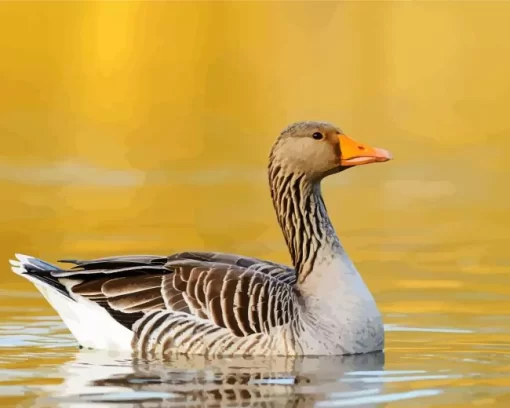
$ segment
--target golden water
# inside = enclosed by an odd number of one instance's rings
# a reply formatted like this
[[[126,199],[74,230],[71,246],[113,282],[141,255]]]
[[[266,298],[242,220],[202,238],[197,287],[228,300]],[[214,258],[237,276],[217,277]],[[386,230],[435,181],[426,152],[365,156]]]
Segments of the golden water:
[[[111,406],[175,406],[208,404],[261,405],[408,407],[508,406],[510,402],[510,285],[508,172],[510,84],[510,2],[447,2],[171,3],[149,2],[4,2],[0,3],[0,238],[0,259],[4,260],[0,293],[0,404],[7,406],[95,406],[99,400]],[[396,159],[383,165],[364,166],[325,181],[326,204],[342,241],[376,298],[388,329],[385,355],[331,359],[219,360],[181,359],[163,364],[135,362],[126,357],[80,350],[54,312],[29,283],[11,273],[7,261],[15,251],[53,260],[63,257],[85,258],[128,253],[168,254],[183,249],[231,251],[288,263],[288,256],[273,213],[267,189],[265,171],[268,150],[279,130],[291,121],[310,119],[337,122],[352,138],[391,150]]]

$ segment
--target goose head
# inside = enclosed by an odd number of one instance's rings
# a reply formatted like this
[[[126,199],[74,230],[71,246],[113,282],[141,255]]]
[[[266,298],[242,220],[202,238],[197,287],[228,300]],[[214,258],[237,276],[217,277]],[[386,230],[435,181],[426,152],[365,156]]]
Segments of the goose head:
[[[341,255],[342,251],[340,243],[329,218],[320,191],[320,181],[326,176],[340,172],[352,167],[371,163],[384,162],[393,158],[388,151],[357,142],[347,136],[336,126],[323,122],[300,122],[289,126],[280,135],[271,149],[269,168],[269,181],[274,208],[296,270],[299,284],[303,283],[314,267],[320,250],[322,260]]]
[[[366,144],[358,142],[345,135],[337,126],[324,122],[298,122],[287,127],[281,134],[273,146],[270,158],[272,163],[284,169],[285,173],[302,174],[309,180],[318,181],[329,175],[337,173],[352,167],[372,163],[384,162],[392,159],[392,155],[386,150],[372,147]]]

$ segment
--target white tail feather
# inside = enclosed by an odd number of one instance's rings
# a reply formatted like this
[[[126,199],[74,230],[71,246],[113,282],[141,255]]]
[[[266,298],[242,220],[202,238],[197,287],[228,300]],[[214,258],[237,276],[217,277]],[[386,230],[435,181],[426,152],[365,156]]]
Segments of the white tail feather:
[[[48,274],[53,270],[58,270],[58,268],[36,258],[16,253],[17,260],[10,260],[11,268],[15,273],[22,276],[32,282],[57,312],[81,346],[97,349],[118,350],[131,350],[132,331],[120,324],[103,308],[97,304],[81,296],[74,295],[70,292],[72,299],[66,296],[47,283],[37,278],[36,274],[28,274],[26,265]],[[69,290],[76,282],[64,281],[59,282]]]
[[[15,255],[17,259],[15,260],[8,260],[11,265],[11,267],[12,271],[19,275],[20,275],[26,272],[26,268],[22,265],[26,264],[30,264],[29,259],[30,257],[20,254],[15,254]]]

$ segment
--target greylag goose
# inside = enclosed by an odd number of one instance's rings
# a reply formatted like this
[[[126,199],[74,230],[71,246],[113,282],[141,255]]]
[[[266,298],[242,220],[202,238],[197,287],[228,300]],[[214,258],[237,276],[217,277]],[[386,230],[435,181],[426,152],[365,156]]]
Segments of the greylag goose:
[[[101,349],[130,350],[139,355],[163,356],[173,353],[217,355],[339,355],[364,353],[382,350],[384,346],[384,330],[380,313],[369,290],[343,248],[329,219],[321,193],[320,183],[323,178],[354,166],[390,160],[392,155],[387,151],[359,143],[345,136],[339,128],[325,122],[301,122],[290,125],[282,132],[272,147],[268,170],[271,195],[277,217],[292,259],[293,267],[250,257],[214,252],[184,252],[166,256],[139,255],[110,257],[91,260],[60,260],[75,265],[69,269],[63,269],[33,257],[18,254],[10,262],[14,272],[32,281],[54,308],[82,347]]]

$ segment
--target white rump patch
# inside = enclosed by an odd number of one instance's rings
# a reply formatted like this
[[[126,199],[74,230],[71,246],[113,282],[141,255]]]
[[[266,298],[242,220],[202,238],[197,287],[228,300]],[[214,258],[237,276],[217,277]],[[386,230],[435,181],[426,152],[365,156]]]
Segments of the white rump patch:
[[[57,312],[73,335],[81,346],[97,349],[116,350],[123,351],[132,350],[131,343],[133,332],[116,321],[105,309],[91,301],[80,296],[71,294],[75,300],[70,299],[51,286],[40,280],[32,276],[26,274],[25,264],[35,265],[29,261],[34,258],[28,256],[16,254],[17,260],[10,260],[13,271],[31,281]],[[65,285],[65,281],[60,283]]]

